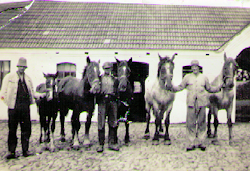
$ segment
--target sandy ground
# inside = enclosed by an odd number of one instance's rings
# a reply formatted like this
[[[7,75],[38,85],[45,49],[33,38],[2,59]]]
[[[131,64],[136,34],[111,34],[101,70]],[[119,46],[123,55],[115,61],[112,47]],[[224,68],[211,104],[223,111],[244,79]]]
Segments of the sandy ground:
[[[222,170],[227,171],[242,170],[240,171],[250,170],[250,123],[235,123],[233,129],[233,143],[230,147],[228,140],[228,129],[226,124],[220,124],[218,130],[218,138],[220,145],[215,145],[211,144],[211,139],[207,140],[207,150],[204,152],[197,149],[190,152],[186,152],[185,129],[185,124],[171,124],[170,129],[170,136],[172,143],[170,146],[164,145],[162,141],[159,145],[152,145],[152,139],[148,140],[142,139],[146,124],[144,123],[131,123],[130,129],[131,143],[127,146],[123,143],[125,127],[121,122],[118,132],[121,148],[119,152],[109,151],[106,142],[105,148],[103,153],[97,153],[96,150],[98,137],[97,136],[97,123],[92,123],[90,134],[90,138],[93,144],[90,148],[83,147],[77,151],[70,148],[67,143],[62,143],[58,142],[60,131],[60,125],[57,121],[56,128],[55,136],[57,145],[61,146],[64,144],[64,148],[55,152],[44,151],[41,155],[38,153],[43,144],[39,145],[40,124],[36,122],[32,122],[32,135],[30,139],[30,150],[36,153],[35,155],[25,158],[21,155],[18,159],[7,160],[3,157],[7,154],[7,144],[8,126],[6,121],[2,121],[0,124],[1,137],[0,138],[0,170],[47,170],[105,170],[109,171],[114,170],[155,170],[178,170],[182,171],[189,170],[199,170],[204,171],[209,170],[213,171]],[[66,124],[66,138],[70,140],[71,134],[71,125],[68,121]],[[79,133],[81,141],[83,141],[84,127],[83,122]],[[18,139],[17,154],[22,154],[20,139]],[[151,139],[155,128],[154,124],[150,124]],[[18,129],[18,137],[20,138],[20,126]],[[106,136],[108,130],[106,128]]]

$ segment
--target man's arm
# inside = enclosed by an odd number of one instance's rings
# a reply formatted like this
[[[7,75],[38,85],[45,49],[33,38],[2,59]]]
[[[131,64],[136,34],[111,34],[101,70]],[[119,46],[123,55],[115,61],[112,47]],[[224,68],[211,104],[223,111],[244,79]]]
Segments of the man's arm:
[[[209,82],[207,76],[205,79],[205,89],[210,93],[215,93],[221,91],[221,89],[223,85],[223,82],[221,85],[217,86],[211,86]]]
[[[183,90],[185,87],[186,89],[187,81],[187,77],[185,76],[182,81],[180,85],[176,86],[171,86],[173,87],[169,90],[175,92]]]

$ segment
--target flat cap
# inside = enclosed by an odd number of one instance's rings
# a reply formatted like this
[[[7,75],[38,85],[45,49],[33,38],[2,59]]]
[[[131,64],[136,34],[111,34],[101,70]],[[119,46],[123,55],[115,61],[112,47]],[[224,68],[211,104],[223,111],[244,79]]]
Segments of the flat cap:
[[[199,66],[199,61],[197,60],[192,60],[191,62],[191,66],[193,66],[194,65]]]
[[[110,62],[105,62],[103,65],[103,69],[108,69],[113,67],[113,64]]]

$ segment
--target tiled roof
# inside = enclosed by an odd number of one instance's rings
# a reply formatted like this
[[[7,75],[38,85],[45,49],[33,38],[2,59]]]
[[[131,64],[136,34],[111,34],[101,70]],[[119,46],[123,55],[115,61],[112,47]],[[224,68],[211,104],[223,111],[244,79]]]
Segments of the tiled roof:
[[[20,14],[22,14],[25,6],[30,4],[30,1],[28,1],[26,2],[10,3],[1,4],[0,7],[0,28],[4,26],[9,23],[11,19]]]
[[[58,2],[48,1],[35,1],[31,8],[22,16],[15,20],[10,24],[0,30],[0,47],[5,48],[40,48],[95,49],[179,49],[202,50],[217,50],[250,23],[250,8],[203,7],[193,6],[161,5],[137,4],[103,3]]]

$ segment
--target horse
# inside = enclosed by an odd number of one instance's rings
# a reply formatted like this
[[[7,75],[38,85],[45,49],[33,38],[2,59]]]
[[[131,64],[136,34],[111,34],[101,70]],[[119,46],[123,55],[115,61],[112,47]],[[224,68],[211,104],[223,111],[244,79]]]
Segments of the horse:
[[[130,67],[132,63],[132,56],[128,61],[124,60],[121,61],[116,58],[117,64],[117,74],[119,83],[118,88],[118,113],[117,118],[120,118],[118,119],[118,123],[120,122],[124,122],[125,124],[126,129],[125,138],[124,137],[125,144],[128,144],[130,142],[129,131],[129,124],[131,120],[130,110],[130,106],[132,102],[133,98],[133,88],[132,83],[133,85],[133,80],[131,76],[130,75],[131,71]]]
[[[58,84],[58,88],[59,104],[60,111],[61,133],[61,140],[65,142],[65,134],[64,127],[65,117],[68,113],[69,109],[74,110],[71,118],[72,130],[72,148],[79,149],[81,143],[79,139],[78,133],[80,128],[80,124],[79,117],[81,112],[86,111],[87,113],[87,120],[85,124],[84,146],[90,146],[89,133],[90,128],[91,124],[91,121],[95,106],[95,95],[100,93],[100,76],[99,65],[100,61],[96,62],[95,61],[91,61],[89,57],[87,57],[87,65],[84,70],[83,75],[81,80],[70,76],[62,78]],[[78,142],[74,138],[76,133]]]
[[[45,148],[50,150],[53,151],[55,150],[54,140],[55,122],[57,116],[58,108],[58,101],[56,89],[56,82],[55,80],[57,76],[57,74],[47,74],[43,73],[45,78],[46,78],[46,82],[41,84],[36,87],[36,92],[41,93],[46,93],[46,97],[40,99],[35,101],[38,107],[38,111],[40,118],[40,144],[44,142],[46,143],[46,147]],[[52,136],[52,142],[50,139],[50,128],[51,126]],[[47,148],[47,143],[50,143],[50,149],[48,146]],[[43,138],[43,129],[44,131],[44,141]]]
[[[207,134],[208,138],[216,138],[213,142],[216,144],[217,140],[217,130],[219,122],[218,119],[218,110],[225,109],[227,112],[227,123],[229,130],[229,144],[231,144],[232,134],[232,124],[231,117],[233,105],[234,93],[233,86],[234,88],[234,77],[236,73],[238,65],[237,64],[234,59],[233,60],[230,56],[229,59],[224,52],[224,64],[221,73],[215,78],[211,84],[213,86],[223,85],[222,90],[221,92],[209,94],[209,106],[208,104],[209,110],[208,115]],[[211,116],[212,115],[214,115],[214,133],[212,136],[210,124]]]
[[[150,138],[149,131],[150,111],[151,107],[153,109],[153,113],[156,119],[155,120],[155,133],[153,139],[153,145],[158,145],[160,136],[159,133],[159,129],[161,126],[161,122],[163,118],[165,112],[166,112],[165,125],[166,128],[164,138],[164,144],[166,145],[170,145],[171,143],[168,130],[170,123],[170,115],[175,97],[175,94],[172,92],[170,90],[172,83],[174,64],[173,60],[174,60],[176,54],[173,55],[172,58],[168,57],[169,56],[161,57],[159,53],[158,55],[160,60],[158,64],[158,71],[157,78],[154,80],[149,80],[149,78],[146,79],[145,90],[145,97],[144,95],[145,100],[146,116],[147,125],[144,136],[147,140],[149,136]]]

